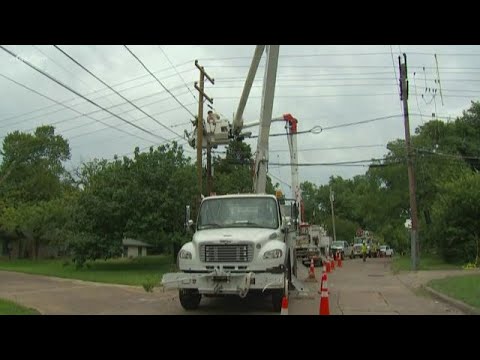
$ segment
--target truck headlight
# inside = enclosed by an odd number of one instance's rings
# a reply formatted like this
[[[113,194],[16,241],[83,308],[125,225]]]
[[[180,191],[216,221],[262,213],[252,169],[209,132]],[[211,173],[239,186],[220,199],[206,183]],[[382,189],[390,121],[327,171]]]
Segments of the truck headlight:
[[[274,249],[276,250],[271,250],[264,253],[263,258],[266,259],[274,259],[282,257],[282,250],[278,249]]]
[[[189,251],[185,250],[181,250],[179,253],[179,258],[182,259],[192,259],[192,253]]]

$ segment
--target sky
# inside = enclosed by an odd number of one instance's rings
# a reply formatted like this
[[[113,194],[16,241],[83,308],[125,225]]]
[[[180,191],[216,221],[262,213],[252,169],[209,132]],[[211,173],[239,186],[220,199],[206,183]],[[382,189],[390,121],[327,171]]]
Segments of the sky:
[[[184,130],[193,131],[190,121],[198,111],[197,92],[192,85],[200,78],[194,63],[197,59],[216,84],[206,84],[206,93],[214,99],[213,108],[231,120],[236,110],[256,45],[128,45],[130,52],[122,45],[60,45],[63,51],[138,107],[134,107],[52,45],[5,45],[4,47],[73,90],[119,116],[122,120],[92,104],[0,49],[0,139],[15,130],[31,132],[39,125],[54,124],[56,131],[69,141],[73,155],[65,167],[70,170],[82,163],[97,158],[113,158],[114,154],[131,156],[136,146],[143,149],[176,139],[194,160],[197,154],[183,139]],[[281,45],[276,83],[273,117],[290,112],[298,121],[298,131],[308,131],[316,126],[327,127],[384,117],[390,118],[358,125],[327,129],[318,134],[309,133],[298,135],[299,163],[328,163],[381,158],[387,151],[385,146],[390,141],[404,137],[403,110],[399,95],[398,76],[398,57],[406,53],[408,66],[410,127],[412,133],[435,114],[443,121],[452,121],[480,97],[480,46],[414,45],[341,46],[307,45]],[[338,166],[338,165],[299,167],[300,182],[309,181],[317,185],[326,184],[331,176],[352,177],[366,172],[366,167]],[[264,55],[244,113],[245,122],[259,120],[265,55]],[[272,164],[290,162],[286,136],[270,137],[270,160]],[[269,165],[269,173],[287,195],[291,184],[290,167]],[[282,123],[273,123],[270,134],[286,132]],[[247,139],[254,152],[257,139]],[[160,84],[145,68],[159,78]]]

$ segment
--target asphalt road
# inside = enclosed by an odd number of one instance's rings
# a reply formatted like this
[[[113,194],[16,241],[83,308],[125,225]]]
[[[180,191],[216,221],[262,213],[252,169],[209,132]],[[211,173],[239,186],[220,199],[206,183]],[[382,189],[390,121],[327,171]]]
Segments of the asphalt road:
[[[252,296],[242,299],[236,297],[214,298],[203,298],[198,310],[186,312],[179,304],[177,291],[158,288],[152,293],[147,293],[140,287],[104,284],[10,272],[0,271],[0,298],[10,299],[26,306],[35,308],[43,314],[78,314],[101,315],[108,314],[181,315],[188,314],[197,315],[222,314],[277,315],[272,312],[270,298],[259,296]],[[406,275],[398,276],[390,272],[390,259],[367,259],[366,264],[360,259],[352,260],[348,259],[343,262],[343,267],[335,269],[328,277],[330,314],[335,315],[356,315],[379,314],[391,315],[406,314],[461,314],[461,312],[416,290],[421,282],[419,278]],[[319,292],[320,268],[316,268],[316,281],[304,283],[310,292],[305,296],[289,296],[289,315],[318,315],[320,301]],[[306,280],[309,269],[299,264],[299,277]],[[420,278],[425,282],[429,280],[428,274]],[[444,272],[443,276],[448,276],[449,272]],[[408,282],[412,277],[416,282]]]

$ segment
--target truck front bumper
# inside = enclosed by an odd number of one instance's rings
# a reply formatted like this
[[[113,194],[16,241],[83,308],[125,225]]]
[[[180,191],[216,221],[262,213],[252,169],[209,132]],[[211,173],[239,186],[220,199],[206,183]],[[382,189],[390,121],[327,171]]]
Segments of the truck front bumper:
[[[200,294],[236,294],[242,296],[251,291],[266,291],[276,289],[284,289],[285,285],[285,277],[283,273],[232,273],[222,272],[200,273],[180,273],[168,273],[163,275],[161,283],[166,288],[189,289],[197,289]]]

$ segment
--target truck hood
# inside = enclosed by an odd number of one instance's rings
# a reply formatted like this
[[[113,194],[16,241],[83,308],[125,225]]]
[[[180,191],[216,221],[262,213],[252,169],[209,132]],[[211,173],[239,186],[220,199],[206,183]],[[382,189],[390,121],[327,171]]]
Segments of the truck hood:
[[[257,243],[263,244],[270,240],[276,239],[282,241],[282,234],[280,230],[276,229],[250,228],[239,228],[208,229],[195,232],[193,239],[193,243],[196,245],[203,243],[222,240],[232,244],[240,242],[250,241]]]

